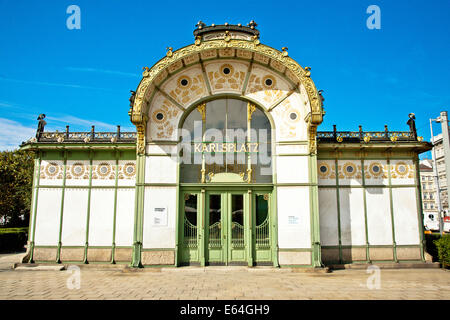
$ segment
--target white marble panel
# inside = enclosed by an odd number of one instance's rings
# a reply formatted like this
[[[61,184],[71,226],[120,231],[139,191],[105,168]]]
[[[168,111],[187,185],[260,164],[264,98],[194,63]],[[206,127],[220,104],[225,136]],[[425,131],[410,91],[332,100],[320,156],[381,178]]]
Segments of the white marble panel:
[[[89,186],[89,178],[90,164],[89,160],[67,160],[66,175],[66,183],[65,181],[66,186]]]
[[[329,246],[332,245],[338,245],[339,241],[338,234],[338,226],[337,203],[337,197],[335,188],[319,188],[319,211],[320,229],[320,233],[321,245]]]
[[[340,204],[340,219],[341,241],[343,245],[365,245],[366,243],[364,208],[364,197],[362,188],[339,188]]]
[[[92,186],[115,186],[116,164],[116,160],[93,160],[92,177]]]
[[[307,183],[309,180],[309,175],[308,156],[280,156],[276,158],[277,178],[277,183]]]
[[[369,245],[393,245],[392,232],[392,228],[390,208],[389,192],[389,188],[366,188],[367,221]]]
[[[145,173],[145,183],[176,183],[177,175],[177,163],[176,159],[170,157],[164,156],[146,156]]]
[[[143,248],[175,248],[175,225],[177,208],[176,207],[176,187],[145,187],[144,213],[143,240]],[[155,211],[155,208],[164,208],[167,215],[167,225],[157,225],[153,215]]]
[[[42,160],[40,168],[40,185],[60,186],[63,184],[64,166],[64,162],[60,160]]]
[[[60,213],[61,209],[62,189],[46,188],[40,188],[38,193],[37,210],[36,220],[35,239],[35,245],[40,246],[54,246],[58,245],[59,237]]]
[[[393,188],[392,191],[393,204],[394,220],[395,237],[397,245],[420,245],[420,240],[417,207],[417,201],[415,188]]]
[[[114,207],[114,189],[91,189],[91,200],[89,230],[89,246],[111,246],[113,239]]]
[[[278,242],[279,248],[311,248],[310,214],[310,206],[309,187],[277,187],[278,225]]]
[[[276,154],[309,154],[309,147],[307,144],[303,145],[297,144],[281,144],[276,146]]]
[[[116,222],[116,229],[115,240],[116,246],[131,246],[133,243],[134,223],[135,201],[135,191],[134,187],[129,189],[118,189],[117,194]]]
[[[61,241],[63,246],[84,246],[86,241],[86,229],[88,197],[88,189],[84,189],[66,188],[64,196],[63,225],[62,223],[62,236]]]

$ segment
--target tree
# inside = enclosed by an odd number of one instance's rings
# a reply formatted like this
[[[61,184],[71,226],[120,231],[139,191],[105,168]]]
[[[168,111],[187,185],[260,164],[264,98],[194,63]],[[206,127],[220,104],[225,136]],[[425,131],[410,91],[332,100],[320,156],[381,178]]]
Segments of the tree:
[[[13,151],[6,151],[0,152],[0,223],[3,222],[2,227],[17,227],[28,226],[30,212],[32,184],[33,179],[34,157],[34,153],[18,150]]]

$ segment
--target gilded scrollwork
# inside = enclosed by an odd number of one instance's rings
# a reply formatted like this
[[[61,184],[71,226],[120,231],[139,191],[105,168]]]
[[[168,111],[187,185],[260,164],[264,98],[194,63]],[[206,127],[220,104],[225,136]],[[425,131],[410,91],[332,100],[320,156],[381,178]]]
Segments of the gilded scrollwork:
[[[292,74],[304,85],[310,102],[312,111],[311,118],[312,123],[316,125],[320,124],[322,120],[322,111],[319,96],[316,88],[312,80],[309,76],[307,71],[301,67],[298,63],[288,56],[277,50],[262,44],[257,44],[251,41],[232,39],[229,42],[222,39],[206,41],[197,44],[193,44],[175,51],[170,55],[162,59],[151,68],[144,71],[145,74],[136,92],[136,96],[131,114],[131,121],[136,125],[143,122],[144,111],[144,105],[147,105],[147,91],[157,76],[172,64],[182,59],[195,53],[200,53],[204,51],[214,49],[232,48],[249,51],[261,54],[268,57],[278,63],[284,65],[289,71]]]

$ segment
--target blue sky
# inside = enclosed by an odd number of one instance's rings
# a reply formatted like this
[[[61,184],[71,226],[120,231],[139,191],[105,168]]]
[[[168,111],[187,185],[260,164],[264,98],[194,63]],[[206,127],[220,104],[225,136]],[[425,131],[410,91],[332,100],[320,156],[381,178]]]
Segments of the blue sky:
[[[34,134],[39,112],[47,115],[47,130],[64,130],[67,123],[73,131],[88,131],[93,124],[99,131],[114,131],[117,124],[124,129],[134,130],[127,114],[129,106],[129,90],[135,90],[140,80],[143,66],[151,66],[165,55],[166,47],[180,48],[193,42],[193,31],[198,20],[202,20],[207,24],[240,23],[245,24],[254,18],[261,33],[261,42],[278,49],[284,46],[289,47],[289,55],[302,65],[311,67],[312,77],[318,89],[324,89],[326,115],[319,130],[331,130],[334,123],[339,130],[358,130],[358,125],[362,125],[364,130],[383,130],[386,123],[391,130],[408,130],[406,123],[409,111],[416,113],[418,133],[429,140],[429,118],[434,118],[450,106],[450,0],[412,1],[349,1],[212,1],[208,2],[176,1],[120,1],[116,0],[26,1],[0,0],[0,150],[13,148]],[[66,27],[67,7],[74,4],[81,8],[81,30],[70,30]],[[367,7],[374,4],[381,8],[381,30],[370,30],[366,27]],[[434,132],[441,132],[437,124]]]

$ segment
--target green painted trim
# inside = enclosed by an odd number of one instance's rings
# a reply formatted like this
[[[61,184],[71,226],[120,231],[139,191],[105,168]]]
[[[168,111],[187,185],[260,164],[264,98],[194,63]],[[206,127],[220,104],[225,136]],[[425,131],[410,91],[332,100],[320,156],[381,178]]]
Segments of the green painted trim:
[[[417,157],[414,161],[415,171],[415,175],[414,177],[416,185],[415,188],[416,200],[417,208],[419,236],[420,237],[421,257],[422,261],[425,262],[425,257],[424,253],[425,245],[423,220],[423,212],[422,195],[421,191],[420,172],[420,167],[419,158]]]
[[[56,262],[60,263],[60,257],[62,234],[63,219],[64,203],[65,189],[66,179],[67,159],[67,151],[64,151],[64,160],[63,167],[64,165],[63,174],[62,190],[61,201],[60,217],[59,234],[58,246]]]
[[[279,153],[281,154],[277,154],[275,155],[280,157],[290,156],[302,156],[309,157],[312,155],[309,153]]]
[[[172,158],[173,156],[172,154],[162,153],[146,153],[145,156],[148,157],[168,157]]]
[[[364,159],[361,159],[362,177],[362,183],[364,188],[363,191],[363,195],[364,215],[365,230],[366,246],[366,261],[370,262],[369,242],[368,226],[367,209],[366,189],[365,176]]]
[[[393,189],[389,188],[389,196],[390,206],[391,220],[393,247],[393,251],[394,261],[396,262],[398,261],[396,251],[395,229],[394,214],[393,198],[392,194],[392,190]],[[388,169],[388,178],[389,184],[391,187],[391,169],[390,160],[388,157],[387,161]]]
[[[143,183],[141,184],[136,184],[137,187],[141,187],[142,186],[147,187],[151,186],[164,187],[178,187],[179,184],[177,183]]]
[[[272,201],[271,202],[271,207],[270,214],[272,214],[272,231],[273,229],[272,236],[272,256],[273,266],[275,267],[279,267],[278,254],[279,250],[278,245],[278,223],[277,192],[277,188],[276,184],[273,188],[272,195],[270,196]]]
[[[253,228],[253,212],[254,204],[253,206],[254,199],[253,194],[251,189],[249,189],[246,196],[247,200],[247,206],[248,204],[247,210],[248,210],[246,215],[245,212],[245,208],[244,211],[244,216],[247,216],[247,224],[245,230],[245,234],[247,234],[247,257],[248,267],[252,267],[254,262],[253,259],[253,240],[255,237],[255,228]],[[227,212],[231,212],[232,208],[227,208]],[[245,204],[245,194],[244,196],[244,206]],[[231,199],[230,202],[231,204]]]
[[[203,268],[206,264],[206,255],[205,257],[206,249],[205,250],[206,242],[205,222],[206,218],[206,191],[203,187],[203,189],[201,189],[200,200],[200,217],[199,222],[201,227],[199,229],[198,227],[199,241],[198,245],[199,249],[199,258],[200,264]]]
[[[74,142],[70,143],[66,143],[31,143],[24,146],[19,149],[24,150],[60,150],[58,151],[67,150],[79,150],[90,149],[107,150],[111,149],[132,150],[136,149],[136,143],[122,143],[118,144],[108,143],[90,143],[92,144]]]
[[[339,261],[341,262],[343,261],[342,256],[342,247],[341,234],[340,215],[340,195],[339,191],[340,187],[339,182],[339,178],[338,159],[336,158],[334,159],[335,163],[335,172],[336,186],[337,210],[338,233],[339,255]]]
[[[179,244],[180,220],[179,217],[182,211],[181,212],[180,205],[180,189],[179,185],[180,179],[180,161],[177,161],[176,174],[176,182],[177,186],[176,193],[176,199],[175,226],[175,266],[179,266],[179,255],[178,255],[180,247]]]
[[[309,252],[314,253],[314,248],[279,248],[279,252]]]
[[[319,185],[319,188],[338,188],[342,189],[347,188],[356,188],[354,189],[361,188],[385,188],[389,189],[404,188],[415,188],[418,186],[413,184],[395,185],[378,185],[366,184],[364,185],[338,185],[340,186],[332,185]]]
[[[274,143],[277,145],[305,145],[309,146],[309,141],[307,140],[298,140],[294,141],[278,141]]]
[[[33,262],[34,249],[35,239],[36,224],[37,214],[37,210],[38,198],[39,190],[36,185],[39,185],[40,177],[41,163],[42,159],[40,151],[38,157],[38,158],[35,159],[35,173],[33,181],[34,199],[33,212],[33,216],[31,220],[30,218],[30,224],[32,221],[33,225],[33,228],[28,230],[32,230],[32,238],[30,242],[30,257],[28,262],[31,263]]]
[[[146,157],[143,155],[137,155],[137,166],[136,180],[135,203],[135,217],[133,249],[133,258],[131,266],[136,268],[142,266],[141,261],[141,252],[143,244],[143,218],[144,202],[145,190],[143,184],[145,180],[145,161]]]
[[[115,179],[114,200],[113,226],[113,230],[112,247],[112,255],[111,262],[116,264],[115,259],[115,251],[116,245],[115,241],[116,237],[116,229],[117,221],[116,223],[117,211],[117,206],[118,188],[119,162],[119,154],[120,153],[116,152],[116,158]]]
[[[86,237],[85,242],[84,263],[87,263],[87,251],[89,244],[89,238],[90,218],[90,211],[91,199],[92,173],[93,161],[92,156],[92,152],[89,152],[89,179],[88,200],[87,207],[86,228]]]
[[[311,263],[314,267],[322,267],[323,265],[321,257],[320,225],[319,202],[318,186],[317,165],[317,161],[316,154],[312,153],[308,159],[309,175],[309,179],[312,183],[309,188],[310,208],[310,223],[311,245],[312,248]]]

